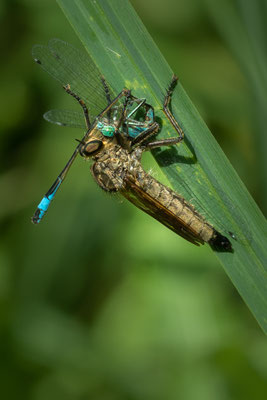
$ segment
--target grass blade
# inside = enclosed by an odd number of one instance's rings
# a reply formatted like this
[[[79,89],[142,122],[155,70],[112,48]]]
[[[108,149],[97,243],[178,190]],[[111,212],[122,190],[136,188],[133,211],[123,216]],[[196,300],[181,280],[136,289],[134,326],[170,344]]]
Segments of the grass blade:
[[[266,49],[266,39],[267,33],[266,22],[267,9],[266,2],[262,1],[254,2],[247,2],[239,0],[235,2],[227,2],[220,0],[215,3],[211,0],[203,0],[208,12],[218,31],[238,62],[248,82],[253,98],[252,105],[254,116],[254,130],[255,146],[257,149],[257,163],[259,172],[257,178],[259,180],[262,190],[262,203],[263,211],[267,212],[267,188],[266,184],[267,176],[267,160],[265,155],[267,144],[265,129],[267,121],[266,114],[267,90]]]
[[[208,220],[220,231],[225,227],[224,233],[233,232],[236,239],[231,239],[234,249],[234,254],[216,253],[228,275],[266,333],[267,331],[267,285],[266,270],[267,250],[266,246],[267,228],[264,217],[240,180],[188,97],[180,83],[173,97],[172,106],[173,113],[183,128],[186,136],[184,143],[176,148],[155,153],[155,157],[174,189],[194,204],[200,211],[204,210]],[[159,137],[174,137],[174,132],[162,113],[162,99],[172,75],[172,71],[158,49],[129,2],[124,0],[57,0],[83,44],[107,79],[118,92],[124,87],[131,88],[135,96],[145,97],[149,103],[154,105],[156,114],[163,120],[163,128]]]

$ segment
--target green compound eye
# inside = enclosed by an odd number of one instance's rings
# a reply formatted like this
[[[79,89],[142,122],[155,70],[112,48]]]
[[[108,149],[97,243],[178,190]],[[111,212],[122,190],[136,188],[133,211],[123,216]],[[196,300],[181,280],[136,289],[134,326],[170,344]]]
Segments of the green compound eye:
[[[113,137],[115,132],[115,128],[112,126],[105,126],[101,131],[104,136]]]
[[[105,125],[101,122],[98,122],[97,127],[101,132],[104,136],[109,137],[113,137],[115,132],[115,130],[114,126],[109,125]]]

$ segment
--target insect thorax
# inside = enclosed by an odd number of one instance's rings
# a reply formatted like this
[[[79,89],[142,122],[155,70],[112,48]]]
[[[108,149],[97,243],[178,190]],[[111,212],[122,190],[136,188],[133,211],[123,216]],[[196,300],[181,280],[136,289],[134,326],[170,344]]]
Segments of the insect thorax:
[[[124,179],[126,175],[131,175],[137,179],[141,179],[145,172],[141,166],[139,154],[134,151],[131,153],[127,150],[118,145],[112,145],[102,151],[93,158],[96,161],[93,165],[91,170],[94,177],[100,187],[106,191],[120,191],[123,187],[124,183]]]

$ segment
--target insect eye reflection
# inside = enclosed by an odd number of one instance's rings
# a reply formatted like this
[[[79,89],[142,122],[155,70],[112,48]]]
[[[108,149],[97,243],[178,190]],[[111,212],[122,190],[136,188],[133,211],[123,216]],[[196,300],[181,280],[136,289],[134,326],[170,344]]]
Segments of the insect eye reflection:
[[[95,154],[99,151],[100,151],[103,146],[103,142],[100,140],[91,140],[83,145],[80,150],[80,152],[81,156],[85,157],[89,157]]]

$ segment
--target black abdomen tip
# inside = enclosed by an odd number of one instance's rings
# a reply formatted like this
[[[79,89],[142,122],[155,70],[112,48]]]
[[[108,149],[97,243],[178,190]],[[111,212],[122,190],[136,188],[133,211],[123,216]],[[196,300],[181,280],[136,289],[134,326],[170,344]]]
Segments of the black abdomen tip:
[[[209,241],[209,243],[213,249],[219,252],[233,252],[233,249],[231,243],[228,239],[228,238],[220,234],[219,232],[215,231],[214,234],[215,234],[213,238]]]

